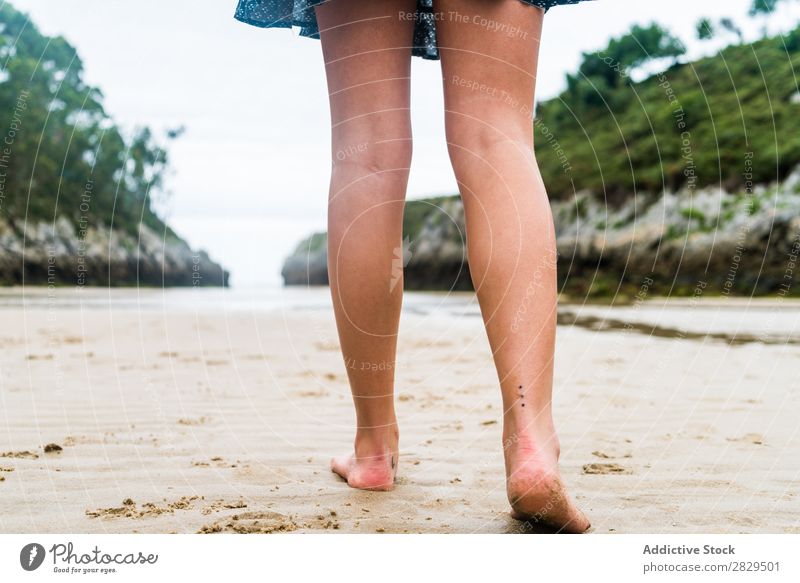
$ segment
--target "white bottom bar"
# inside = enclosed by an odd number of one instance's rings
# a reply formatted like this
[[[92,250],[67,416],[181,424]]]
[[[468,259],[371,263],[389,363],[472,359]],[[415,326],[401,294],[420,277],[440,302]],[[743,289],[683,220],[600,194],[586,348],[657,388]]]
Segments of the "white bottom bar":
[[[616,582],[658,580],[734,581],[799,581],[798,535],[599,535],[577,536],[432,535],[294,535],[0,535],[0,573],[3,581],[100,579],[111,581],[183,581],[190,580],[342,581],[408,582],[418,577],[425,581],[547,581],[559,581],[602,576]],[[21,564],[41,562],[41,566],[28,573]],[[42,545],[32,553],[30,544]],[[39,548],[46,553],[42,561]]]

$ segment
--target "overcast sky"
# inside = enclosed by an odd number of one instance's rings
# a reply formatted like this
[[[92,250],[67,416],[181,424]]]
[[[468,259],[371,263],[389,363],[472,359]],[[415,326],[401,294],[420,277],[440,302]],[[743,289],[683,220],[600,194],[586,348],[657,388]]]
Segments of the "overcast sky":
[[[233,271],[233,285],[277,283],[282,259],[308,231],[324,229],[329,163],[329,139],[327,99],[319,42],[295,36],[289,30],[262,30],[233,21],[234,0],[14,0],[12,5],[28,13],[46,35],[62,35],[77,48],[84,64],[86,81],[103,89],[107,110],[124,128],[147,124],[157,130],[185,124],[187,133],[170,147],[173,173],[167,182],[173,195],[166,213],[171,224],[193,244],[202,246]],[[751,0],[674,0],[667,2],[635,0],[601,0],[551,9],[545,20],[537,85],[539,99],[551,98],[563,88],[564,73],[576,69],[581,52],[602,48],[610,37],[626,32],[632,24],[657,21],[686,41],[693,40],[695,23],[701,16],[730,16],[754,34],[759,25],[745,15]],[[413,72],[413,118],[415,145],[409,192],[411,198],[457,191],[444,144],[440,64],[415,58]],[[796,7],[784,8],[790,18],[776,18],[777,22],[798,22]],[[692,53],[711,50],[693,42]]]

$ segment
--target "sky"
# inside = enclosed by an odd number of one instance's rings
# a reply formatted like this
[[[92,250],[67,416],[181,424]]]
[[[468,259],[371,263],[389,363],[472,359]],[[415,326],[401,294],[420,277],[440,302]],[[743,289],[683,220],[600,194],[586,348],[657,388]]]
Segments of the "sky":
[[[77,48],[85,67],[85,81],[102,89],[107,111],[123,129],[146,125],[158,131],[185,125],[185,135],[169,145],[171,170],[166,183],[172,195],[161,213],[191,245],[203,248],[232,271],[232,285],[245,287],[279,284],[282,260],[305,235],[325,228],[330,139],[327,94],[319,42],[297,36],[291,30],[263,30],[234,21],[235,0],[15,0],[11,4],[27,13],[45,35],[62,35]],[[556,95],[563,87],[565,73],[576,70],[582,52],[598,50],[636,24],[660,23],[687,43],[692,57],[715,50],[712,44],[693,42],[695,24],[700,17],[734,17],[751,37],[762,24],[746,15],[750,0],[673,0],[666,2],[635,0],[598,0],[573,6],[555,7],[546,14],[541,44],[537,88],[539,101]],[[415,58],[412,73],[412,114],[414,153],[409,188],[409,198],[456,193],[456,183],[447,157],[443,121],[440,64]],[[774,22],[798,22],[796,7],[783,8],[792,18],[775,17]]]

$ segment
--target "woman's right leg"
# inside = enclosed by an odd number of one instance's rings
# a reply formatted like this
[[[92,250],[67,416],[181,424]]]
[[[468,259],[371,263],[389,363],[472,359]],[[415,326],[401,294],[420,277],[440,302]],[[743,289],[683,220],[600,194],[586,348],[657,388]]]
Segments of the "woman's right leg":
[[[357,488],[385,490],[392,488],[398,457],[398,431],[394,408],[393,390],[397,335],[402,297],[402,269],[397,270],[396,257],[401,254],[402,220],[411,154],[410,97],[410,69],[413,20],[400,17],[413,12],[416,0],[332,0],[316,7],[330,98],[332,133],[332,167],[328,216],[328,267],[331,293],[343,357],[346,365],[356,411],[356,434],[353,454],[333,459],[331,469]]]

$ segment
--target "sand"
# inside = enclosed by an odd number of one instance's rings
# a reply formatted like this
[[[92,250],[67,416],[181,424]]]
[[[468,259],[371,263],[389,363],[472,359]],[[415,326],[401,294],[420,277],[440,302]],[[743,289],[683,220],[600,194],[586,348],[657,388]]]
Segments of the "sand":
[[[328,470],[328,458],[351,447],[353,413],[331,313],[323,309],[228,312],[61,306],[20,308],[9,304],[0,311],[0,531],[64,533],[328,532],[499,533],[535,530],[508,517],[503,478],[499,391],[479,317],[403,313],[397,376],[401,455],[396,491],[388,494],[354,491]],[[641,326],[603,328],[596,323],[603,309],[587,307],[588,324],[559,326],[556,371],[556,419],[561,438],[563,477],[598,533],[699,533],[800,532],[798,420],[800,345],[751,339],[732,343],[716,330],[714,335],[649,333]]]

